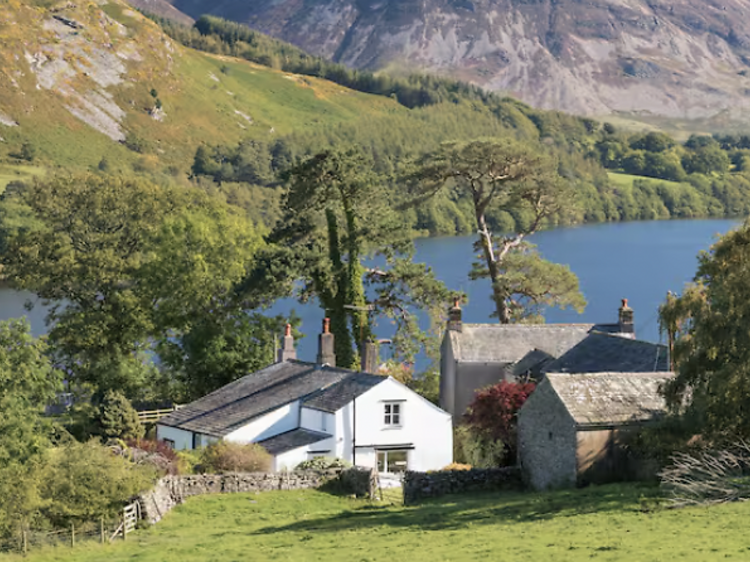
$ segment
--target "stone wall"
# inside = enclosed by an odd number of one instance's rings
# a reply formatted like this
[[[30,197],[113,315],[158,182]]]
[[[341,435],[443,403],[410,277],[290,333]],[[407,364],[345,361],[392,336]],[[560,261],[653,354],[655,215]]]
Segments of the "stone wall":
[[[516,467],[503,468],[458,470],[448,470],[424,473],[408,471],[404,474],[403,487],[404,503],[407,505],[416,503],[423,499],[442,496],[448,494],[456,494],[474,492],[510,490],[518,490],[523,488],[520,468]]]
[[[378,487],[377,474],[373,469],[354,468],[345,469],[333,469],[325,471],[303,471],[268,473],[234,473],[214,475],[191,475],[165,476],[158,481],[153,489],[139,496],[142,518],[152,523],[156,523],[175,506],[184,502],[186,498],[199,495],[225,493],[262,492],[277,490],[295,490],[317,488],[333,482],[339,483],[341,490],[359,496],[373,498]]]

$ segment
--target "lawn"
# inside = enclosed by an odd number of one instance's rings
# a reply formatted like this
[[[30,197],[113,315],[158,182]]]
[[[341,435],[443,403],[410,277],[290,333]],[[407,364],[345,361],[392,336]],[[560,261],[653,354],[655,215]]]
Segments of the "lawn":
[[[656,183],[662,183],[676,185],[680,185],[680,183],[667,180],[657,179],[643,176],[639,176],[617,172],[608,172],[608,176],[611,183],[617,186],[626,187],[632,187],[634,180],[643,180]]]
[[[30,165],[22,165],[0,164],[0,193],[2,193],[7,185],[10,181],[29,179],[35,177],[43,176],[45,172],[43,168]]]
[[[166,562],[272,560],[296,561],[321,560],[328,562],[392,560],[422,561],[503,559],[515,561],[532,560],[674,560],[699,561],[732,558],[738,560],[750,559],[750,538],[745,531],[750,505],[740,504],[674,510],[642,511],[643,498],[654,495],[655,489],[636,486],[602,486],[583,490],[536,494],[488,494],[481,496],[456,496],[414,507],[385,506],[311,491],[195,497],[172,512],[157,526],[130,536],[128,541],[102,547],[96,544],[34,552],[25,561],[108,562],[140,561]]]

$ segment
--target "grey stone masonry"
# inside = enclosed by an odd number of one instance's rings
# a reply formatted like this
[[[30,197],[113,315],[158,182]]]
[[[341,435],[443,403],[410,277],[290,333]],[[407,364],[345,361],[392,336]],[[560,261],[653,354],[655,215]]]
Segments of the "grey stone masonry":
[[[421,500],[451,494],[522,489],[521,470],[517,467],[461,470],[450,470],[431,472],[419,472],[407,471],[404,476],[403,485],[404,504],[408,505],[416,503]]]
[[[373,498],[378,487],[377,474],[374,470],[355,467],[347,469],[333,469],[325,471],[302,471],[271,473],[241,473],[165,476],[158,481],[153,489],[140,495],[137,499],[141,507],[142,518],[153,524],[162,519],[166,513],[189,497],[208,494],[262,492],[281,490],[297,490],[318,488],[332,481],[339,480],[345,490],[358,496]]]

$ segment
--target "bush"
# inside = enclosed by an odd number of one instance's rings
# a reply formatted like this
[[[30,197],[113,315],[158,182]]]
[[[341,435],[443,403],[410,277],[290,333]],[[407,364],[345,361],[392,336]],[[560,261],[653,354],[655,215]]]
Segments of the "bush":
[[[181,474],[180,459],[176,451],[169,446],[166,442],[153,439],[133,439],[126,441],[127,449],[123,451],[133,462],[139,465],[149,465],[159,472],[166,474]]]
[[[109,439],[137,440],[143,437],[144,433],[144,429],[139,419],[136,411],[124,395],[116,391],[109,391],[105,396],[100,406],[100,413],[99,417],[100,433],[104,438]]]
[[[496,468],[504,465],[508,457],[507,449],[502,441],[493,439],[486,433],[474,427],[464,425],[454,428],[454,459],[455,463],[470,465],[474,468]]]
[[[474,467],[468,464],[463,464],[454,462],[446,466],[441,469],[443,471],[463,471],[470,470]]]
[[[272,456],[261,446],[254,443],[242,444],[224,441],[217,441],[201,451],[201,460],[202,468],[207,472],[221,473],[232,472],[267,472],[271,470]]]
[[[42,488],[42,497],[46,504],[42,511],[43,515],[55,526],[66,526],[73,522],[81,522],[94,520],[102,516],[114,516],[134,496],[152,486],[156,475],[155,471],[149,467],[135,465],[124,458],[113,454],[108,448],[93,440],[86,443],[72,441],[52,450],[45,472]]]
[[[295,467],[295,470],[319,470],[340,469],[351,467],[351,463],[342,459],[331,457],[317,456],[312,459],[307,460],[300,463]]]

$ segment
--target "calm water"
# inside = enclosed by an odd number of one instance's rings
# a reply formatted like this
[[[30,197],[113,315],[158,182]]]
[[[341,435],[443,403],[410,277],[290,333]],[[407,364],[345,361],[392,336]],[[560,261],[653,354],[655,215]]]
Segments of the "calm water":
[[[581,288],[588,302],[585,312],[548,310],[547,322],[616,322],[620,300],[627,297],[635,313],[637,337],[652,341],[659,341],[657,309],[669,289],[678,293],[695,274],[698,252],[709,248],[718,236],[741,223],[736,220],[685,220],[602,224],[560,229],[539,233],[532,238],[543,255],[552,261],[567,264],[579,277]],[[464,291],[470,299],[464,307],[464,320],[471,322],[486,322],[493,306],[489,299],[489,284],[486,280],[471,282],[467,277],[472,260],[472,237],[418,239],[416,259],[432,266],[437,276],[451,288]],[[299,356],[304,359],[314,360],[317,334],[323,314],[316,306],[303,306],[290,299],[277,303],[269,312],[273,314],[287,314],[293,307],[303,320],[302,331],[310,335],[300,343]],[[38,306],[28,314],[23,303],[33,295],[0,288],[0,319],[28,315],[35,335],[44,333],[43,310]],[[380,325],[377,330],[385,338],[391,328],[387,325]]]

